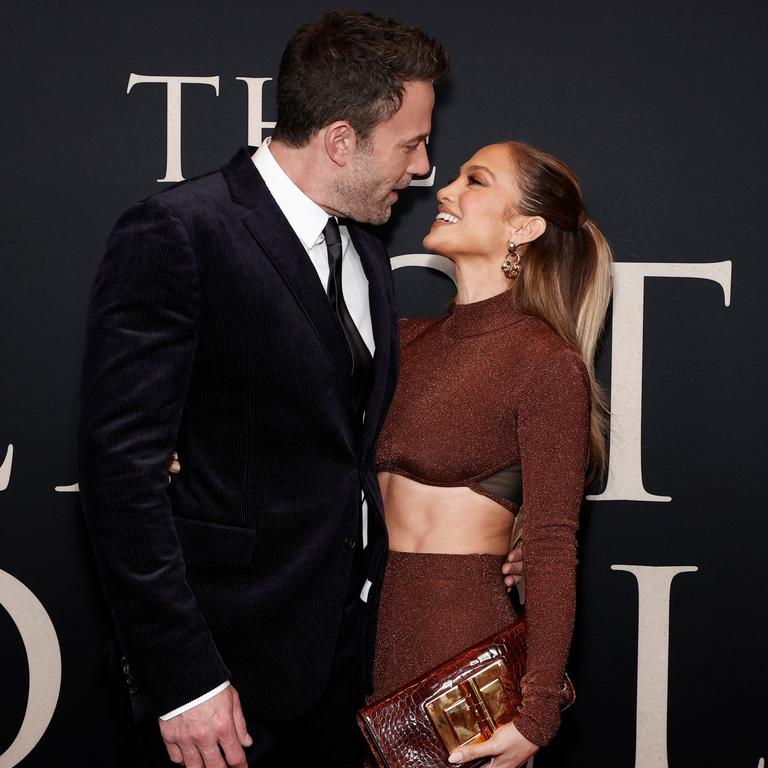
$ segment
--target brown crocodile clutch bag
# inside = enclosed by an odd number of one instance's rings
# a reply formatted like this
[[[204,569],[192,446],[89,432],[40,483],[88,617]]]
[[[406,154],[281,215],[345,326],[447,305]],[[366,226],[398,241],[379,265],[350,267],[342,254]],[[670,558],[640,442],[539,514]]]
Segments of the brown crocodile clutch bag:
[[[428,672],[387,697],[359,710],[357,721],[380,768],[449,768],[448,755],[455,747],[487,740],[499,726],[512,720],[521,701],[520,682],[525,672],[526,652],[525,620],[521,617],[511,625]],[[573,703],[576,693],[567,675],[563,685],[561,708],[565,709]],[[467,768],[476,768],[487,761],[483,759],[462,764]]]

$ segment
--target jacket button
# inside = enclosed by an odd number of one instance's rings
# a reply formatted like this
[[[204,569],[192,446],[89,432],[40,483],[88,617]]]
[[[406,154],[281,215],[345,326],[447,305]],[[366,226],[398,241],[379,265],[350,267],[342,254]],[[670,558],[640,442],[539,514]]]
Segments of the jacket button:
[[[356,542],[353,538],[349,537],[347,537],[344,542],[345,547],[350,550],[354,550],[356,546]]]

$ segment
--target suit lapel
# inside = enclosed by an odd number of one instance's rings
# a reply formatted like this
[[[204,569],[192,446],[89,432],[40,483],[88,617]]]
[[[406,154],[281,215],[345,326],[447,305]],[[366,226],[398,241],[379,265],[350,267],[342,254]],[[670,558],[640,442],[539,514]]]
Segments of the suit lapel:
[[[363,460],[371,448],[378,429],[390,366],[392,338],[392,312],[391,299],[387,289],[391,281],[390,266],[382,247],[373,247],[369,242],[371,236],[366,234],[357,226],[350,222],[348,229],[353,243],[358,253],[369,284],[369,297],[372,325],[376,348],[374,358],[374,373],[370,396],[365,412],[362,445],[362,454]]]
[[[255,167],[247,150],[241,149],[228,165],[223,168],[223,173],[234,199],[251,210],[242,221],[280,275],[301,307],[322,343],[333,364],[339,384],[351,413],[354,412],[352,383],[349,374],[351,367],[351,355],[342,329],[328,300],[327,295],[303,246],[275,201]]]

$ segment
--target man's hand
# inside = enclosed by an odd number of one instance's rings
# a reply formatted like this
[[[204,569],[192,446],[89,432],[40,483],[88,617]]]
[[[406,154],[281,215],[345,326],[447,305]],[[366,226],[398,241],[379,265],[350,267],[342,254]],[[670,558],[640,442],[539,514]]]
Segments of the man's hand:
[[[508,593],[514,585],[517,585],[521,603],[525,603],[525,582],[523,574],[523,552],[521,544],[515,548],[508,554],[506,562],[502,566],[502,572],[504,575],[504,580]]]
[[[239,698],[234,687],[230,685],[218,694],[196,706],[166,721],[159,720],[160,732],[172,762],[191,768],[248,768],[243,748],[252,745],[252,739],[248,733]]]

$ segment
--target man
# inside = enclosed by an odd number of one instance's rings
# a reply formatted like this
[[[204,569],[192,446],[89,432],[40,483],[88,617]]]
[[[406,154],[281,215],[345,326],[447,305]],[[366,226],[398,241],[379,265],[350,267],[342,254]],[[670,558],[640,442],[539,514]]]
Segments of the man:
[[[369,687],[376,612],[387,542],[374,464],[375,440],[396,385],[398,346],[389,264],[380,242],[353,222],[385,223],[401,188],[430,168],[425,146],[434,98],[432,83],[448,69],[444,50],[420,31],[353,11],[334,11],[299,29],[285,49],[278,78],[278,118],[272,141],[252,155],[242,150],[222,170],[164,191],[127,211],[115,226],[94,285],[83,374],[79,478],[82,498],[124,660],[124,672],[142,742],[141,766],[183,763],[189,768],[251,765],[298,765],[325,757],[336,766],[359,766],[362,754],[353,715]],[[165,463],[176,448],[184,470],[168,485]]]
[[[135,717],[144,721],[141,765],[237,766],[252,765],[298,765],[325,755],[337,766],[360,766],[360,750],[353,717],[370,681],[374,621],[387,543],[374,465],[374,442],[395,387],[398,353],[390,267],[381,243],[350,220],[383,224],[400,190],[430,167],[425,148],[434,98],[432,82],[447,70],[445,51],[421,31],[352,11],[333,11],[300,29],[285,48],[278,80],[278,119],[272,142],[251,156],[243,150],[223,169],[157,194],[128,210],[115,225],[94,284],[83,368],[79,479],[83,504],[114,619]],[[176,448],[185,470],[169,485],[164,467]]]

